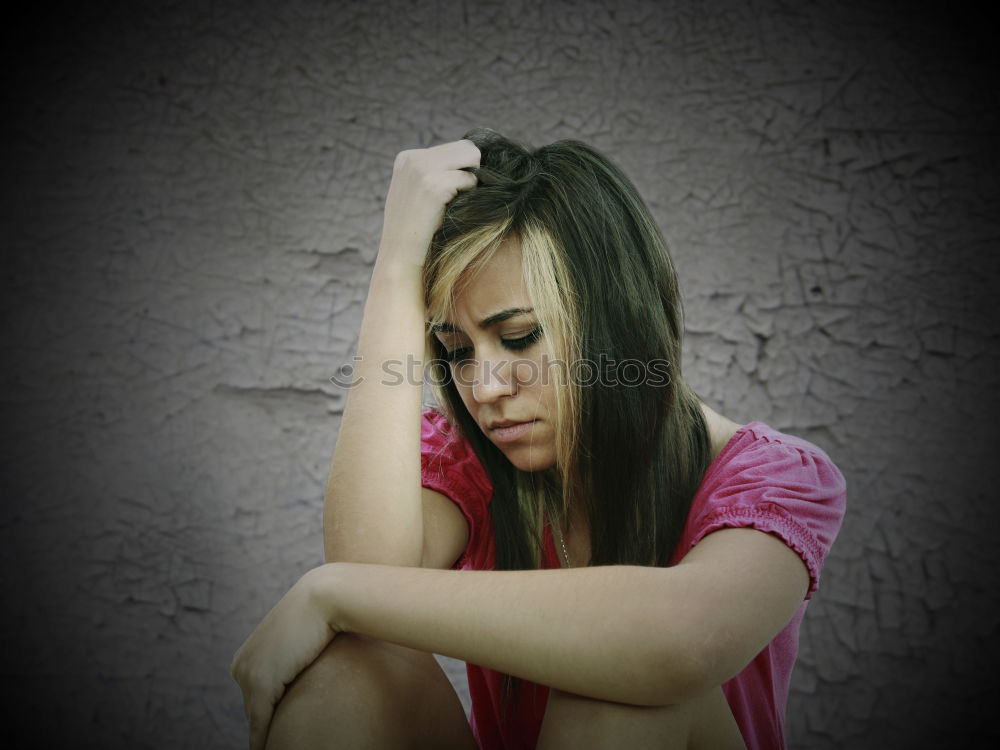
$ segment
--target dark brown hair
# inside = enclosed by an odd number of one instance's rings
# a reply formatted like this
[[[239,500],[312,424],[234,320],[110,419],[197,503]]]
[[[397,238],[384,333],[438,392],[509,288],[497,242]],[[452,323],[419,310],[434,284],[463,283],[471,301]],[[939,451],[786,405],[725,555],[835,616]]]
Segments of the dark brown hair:
[[[692,501],[711,459],[710,439],[697,396],[681,377],[682,304],[676,274],[663,237],[634,186],[613,162],[588,145],[570,139],[532,150],[489,130],[479,129],[465,135],[482,151],[478,186],[451,201],[432,243],[423,275],[430,325],[448,316],[458,280],[511,235],[520,239],[526,283],[544,333],[562,361],[665,363],[667,377],[626,384],[599,377],[592,385],[570,382],[557,393],[560,438],[557,442],[558,481],[548,472],[525,473],[515,468],[481,431],[466,409],[453,382],[442,371],[434,381],[438,403],[476,451],[495,489],[490,509],[496,535],[496,569],[517,570],[540,568],[544,523],[564,516],[570,502],[581,503],[590,524],[591,565],[667,565],[681,534]],[[437,338],[429,334],[431,352],[443,359],[445,352]],[[505,685],[518,690],[521,681],[505,675]]]

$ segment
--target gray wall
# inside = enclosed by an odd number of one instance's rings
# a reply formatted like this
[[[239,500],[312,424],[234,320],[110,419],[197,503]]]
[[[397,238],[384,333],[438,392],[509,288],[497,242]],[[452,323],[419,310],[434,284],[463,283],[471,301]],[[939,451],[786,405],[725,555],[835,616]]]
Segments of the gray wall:
[[[669,238],[681,276],[688,318],[684,372],[708,402],[736,421],[760,420],[818,443],[838,462],[849,482],[849,513],[805,622],[788,714],[789,743],[796,748],[919,747],[976,736],[999,697],[984,671],[998,652],[993,424],[997,409],[997,326],[987,308],[998,272],[997,103],[976,24],[907,4],[881,12],[864,3],[696,2],[320,2],[246,3],[79,4],[7,31],[21,47],[5,64],[3,244],[2,510],[4,710],[42,738],[105,748],[239,747],[245,740],[239,692],[226,672],[231,655],[270,605],[308,568],[321,562],[321,498],[344,395],[327,379],[353,352],[393,157],[398,150],[450,140],[479,123],[538,144],[575,136],[606,150],[635,179]]]

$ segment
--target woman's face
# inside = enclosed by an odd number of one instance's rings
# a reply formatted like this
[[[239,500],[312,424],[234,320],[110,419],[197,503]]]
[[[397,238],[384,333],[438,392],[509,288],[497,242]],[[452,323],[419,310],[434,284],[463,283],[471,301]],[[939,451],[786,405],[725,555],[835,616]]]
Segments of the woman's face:
[[[524,471],[544,470],[555,465],[555,390],[556,370],[547,373],[543,366],[554,361],[554,357],[536,318],[522,278],[521,251],[517,239],[507,239],[456,299],[455,318],[435,333],[449,355],[451,376],[468,411],[483,432],[516,467]]]

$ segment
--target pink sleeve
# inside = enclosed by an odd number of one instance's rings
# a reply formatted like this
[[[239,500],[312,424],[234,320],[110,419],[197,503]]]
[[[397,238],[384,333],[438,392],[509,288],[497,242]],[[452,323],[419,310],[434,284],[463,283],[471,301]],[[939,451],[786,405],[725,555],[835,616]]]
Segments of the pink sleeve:
[[[488,513],[488,504],[492,496],[492,486],[478,458],[467,441],[463,439],[440,412],[427,407],[422,413],[421,430],[421,472],[422,486],[444,494],[458,506],[469,524],[469,538],[466,549],[451,569],[461,569],[465,567],[471,550],[479,549]]]
[[[805,598],[810,599],[817,588],[824,561],[840,528],[846,505],[846,482],[840,471],[822,450],[806,441],[798,440],[796,445],[759,439],[754,447],[741,453],[725,466],[718,477],[714,478],[707,500],[692,508],[690,548],[710,533],[725,527],[751,527],[777,536],[800,555],[809,572],[810,584]]]

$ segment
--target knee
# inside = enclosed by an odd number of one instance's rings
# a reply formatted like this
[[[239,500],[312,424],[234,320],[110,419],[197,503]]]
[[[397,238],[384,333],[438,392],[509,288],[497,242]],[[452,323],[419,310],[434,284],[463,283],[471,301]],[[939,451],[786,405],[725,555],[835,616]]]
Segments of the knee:
[[[399,739],[388,735],[405,727],[404,717],[408,715],[437,665],[432,655],[358,635],[339,634],[313,663],[290,684],[275,710],[268,737],[268,748],[345,747],[401,746]]]
[[[337,636],[312,664],[289,686],[287,697],[292,699],[319,694],[327,699],[358,694],[368,698],[373,693],[391,693],[400,698],[407,693],[407,686],[415,686],[427,677],[427,673],[435,664],[433,655],[352,633],[345,633]]]

